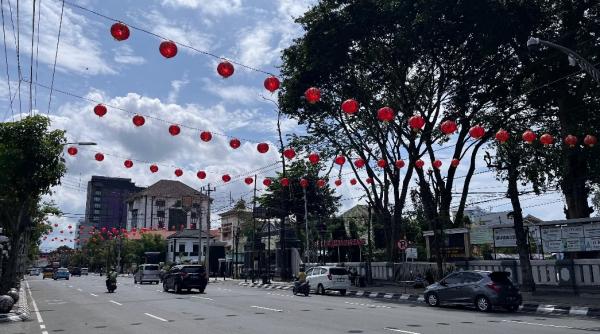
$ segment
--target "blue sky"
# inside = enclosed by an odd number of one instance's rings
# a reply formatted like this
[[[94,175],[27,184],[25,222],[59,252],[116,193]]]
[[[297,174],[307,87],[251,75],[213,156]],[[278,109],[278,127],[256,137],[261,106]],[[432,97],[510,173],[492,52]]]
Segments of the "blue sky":
[[[55,89],[113,105],[131,112],[149,115],[191,127],[234,136],[242,140],[242,147],[234,151],[228,147],[228,138],[216,135],[210,143],[200,142],[197,130],[183,128],[179,136],[171,137],[166,130],[170,124],[147,118],[144,126],[135,129],[128,113],[110,108],[106,116],[99,118],[92,113],[94,103],[54,91],[50,111],[54,127],[66,130],[69,141],[94,141],[100,145],[90,148],[82,147],[76,157],[66,156],[68,171],[61,186],[55,188],[51,197],[64,212],[81,213],[85,212],[85,188],[92,174],[132,178],[137,185],[147,186],[163,178],[176,179],[172,171],[178,166],[185,171],[180,180],[194,187],[199,187],[209,182],[220,184],[221,174],[240,175],[275,162],[278,158],[274,145],[266,155],[256,153],[256,142],[276,143],[276,112],[272,103],[262,98],[278,98],[262,88],[265,74],[236,66],[234,75],[226,80],[216,74],[218,59],[180,47],[177,57],[166,59],[157,51],[161,40],[149,34],[133,29],[128,41],[116,42],[108,32],[113,22],[66,3],[64,10],[54,83]],[[303,32],[293,21],[316,1],[304,0],[182,0],[140,1],[86,0],[75,2],[79,5],[181,43],[273,73],[277,75],[281,51]],[[42,0],[36,81],[50,87],[61,8],[61,0]],[[30,64],[32,1],[21,1],[19,21],[21,76],[28,81]],[[13,31],[10,19],[10,9],[16,25],[16,0],[6,0],[4,8],[11,93],[16,93],[18,72]],[[561,199],[557,194],[538,197],[524,197],[525,212],[547,219],[563,219],[561,203],[533,206]],[[218,186],[215,207],[227,207],[230,191],[233,198],[245,196],[248,200],[250,187],[240,181]],[[5,65],[1,61],[0,100],[5,106],[0,115],[4,121],[19,117],[18,98],[14,100],[11,114]],[[493,173],[482,173],[473,178],[473,191],[504,191],[503,185],[494,180]],[[343,210],[355,205],[363,190],[345,183],[339,190],[343,198]],[[38,86],[35,96],[36,112],[48,113],[49,90]],[[291,120],[283,121],[284,133],[302,133],[304,129]],[[494,210],[509,210],[508,199],[481,204]],[[29,86],[22,82],[21,93],[23,112],[29,109]],[[161,163],[158,174],[148,173],[148,163],[141,163],[136,160]],[[194,173],[201,169],[208,171],[207,182],[199,182]],[[96,151],[104,152],[106,158],[101,164],[92,159]],[[134,167],[126,170],[122,164],[125,158],[134,159]],[[52,218],[63,227],[74,221],[66,218]],[[474,194],[468,202],[486,200],[483,196]],[[274,174],[275,168],[265,170],[258,178]],[[44,248],[55,247],[57,243],[44,243]],[[486,170],[481,160],[478,170]],[[442,157],[447,165],[450,157]]]

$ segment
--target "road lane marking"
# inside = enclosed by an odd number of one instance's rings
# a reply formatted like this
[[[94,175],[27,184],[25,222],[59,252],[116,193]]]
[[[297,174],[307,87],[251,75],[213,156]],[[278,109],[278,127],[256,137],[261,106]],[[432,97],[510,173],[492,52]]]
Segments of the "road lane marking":
[[[41,324],[40,325],[40,329],[45,329],[45,325]]]
[[[258,306],[252,305],[254,306],[250,306],[253,308],[257,308],[260,309],[273,311],[276,312],[283,312],[283,310],[281,310],[270,308]]]
[[[40,323],[40,324],[44,322],[42,318],[36,303],[33,297],[33,295],[30,289],[30,287],[28,281],[25,281],[26,285],[32,301],[33,308],[37,318],[38,323]]]
[[[42,331],[42,334],[48,334],[48,332],[46,331]]]
[[[207,300],[214,301],[214,299],[207,297],[196,296],[192,296],[190,297],[195,298]]]
[[[401,330],[396,328],[388,327],[383,328],[386,330],[402,333],[407,334],[420,334],[420,333],[409,331]]]
[[[147,313],[143,313],[146,315],[152,318],[165,322],[167,322],[167,320],[154,315]]]
[[[502,322],[506,322],[518,324],[533,325],[545,327],[559,328],[576,329],[578,328],[568,326],[560,325],[545,324],[537,323],[533,323],[520,321],[508,320],[502,320]]]
[[[110,302],[117,305],[121,306],[124,305],[120,303],[113,300],[108,301]]]
[[[98,295],[91,293],[89,294],[93,296],[95,297],[98,297]]]
[[[73,286],[72,285],[68,285],[69,288],[73,288]]]
[[[77,291],[82,292],[82,289],[78,288],[77,287]]]

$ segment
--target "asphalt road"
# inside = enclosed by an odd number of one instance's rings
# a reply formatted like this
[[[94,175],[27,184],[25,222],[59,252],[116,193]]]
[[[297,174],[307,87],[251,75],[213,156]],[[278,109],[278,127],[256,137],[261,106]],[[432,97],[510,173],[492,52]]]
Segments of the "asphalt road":
[[[462,308],[430,308],[424,305],[391,303],[360,298],[333,296],[292,296],[291,291],[254,289],[227,283],[208,284],[206,294],[188,293],[180,295],[162,292],[162,287],[158,285],[134,285],[132,278],[119,278],[117,293],[107,294],[102,276],[73,277],[68,281],[42,280],[36,277],[29,278],[26,284],[30,288],[35,304],[32,313],[33,321],[0,324],[0,333],[33,333],[37,334],[60,333],[134,333],[139,334],[168,333],[282,333],[286,334],[329,333],[402,333],[406,334],[473,333],[497,334],[516,333],[571,333],[600,332],[600,321],[586,318],[542,316],[533,314],[499,312],[482,313]]]

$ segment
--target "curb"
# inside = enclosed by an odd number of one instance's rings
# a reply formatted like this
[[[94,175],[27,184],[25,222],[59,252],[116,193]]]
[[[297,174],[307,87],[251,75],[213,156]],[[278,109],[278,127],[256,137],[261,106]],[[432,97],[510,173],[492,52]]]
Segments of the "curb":
[[[30,320],[30,312],[26,294],[24,289],[20,287],[19,294],[19,300],[17,303],[17,307],[16,311],[10,312],[6,314],[0,314],[0,322],[14,322],[25,321]]]
[[[586,317],[600,317],[600,308],[595,308],[565,305],[528,304],[523,304],[519,306],[519,311],[523,312],[550,315],[582,316]],[[396,293],[374,292],[359,290],[348,290],[346,296],[351,297],[355,297],[377,299],[382,299],[390,301],[407,302],[424,302],[424,296],[418,295]],[[291,285],[251,283],[242,282],[237,285],[254,288],[273,289],[278,289],[287,290],[293,287]],[[339,291],[331,291],[327,293],[332,294],[339,295]]]

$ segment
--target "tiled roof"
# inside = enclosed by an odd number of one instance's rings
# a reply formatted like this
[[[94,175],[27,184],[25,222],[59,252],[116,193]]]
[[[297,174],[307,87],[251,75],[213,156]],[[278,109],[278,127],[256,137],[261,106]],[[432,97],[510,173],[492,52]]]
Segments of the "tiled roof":
[[[178,238],[198,238],[199,236],[199,231],[197,229],[183,229],[185,230],[178,231],[174,233],[167,237],[167,239]],[[204,230],[200,231],[202,233],[202,237],[205,238],[206,234]],[[213,237],[212,234],[211,237]]]
[[[194,196],[199,198],[206,199],[207,196],[198,191],[191,187],[179,181],[169,180],[161,180],[141,191],[134,194],[128,200],[133,200],[140,197],[145,196],[172,197]]]

